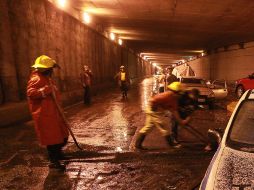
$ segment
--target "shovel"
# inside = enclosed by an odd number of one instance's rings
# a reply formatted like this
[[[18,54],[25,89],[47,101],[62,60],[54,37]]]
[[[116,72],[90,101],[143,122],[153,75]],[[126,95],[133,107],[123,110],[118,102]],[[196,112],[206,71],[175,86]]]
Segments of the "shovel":
[[[221,141],[222,140],[221,135],[217,130],[209,129],[207,133],[207,137],[206,137],[200,132],[192,126],[188,124],[184,129],[185,129],[197,138],[203,143],[206,145],[207,145],[205,149],[208,148],[208,147],[212,149],[216,149],[219,145]]]
[[[75,144],[76,145],[78,149],[83,150],[77,141],[74,134],[71,129],[71,127],[65,115],[63,110],[59,104],[58,103],[56,99],[56,95],[54,90],[52,90],[52,94],[54,102],[56,105],[57,109],[65,124],[73,139]],[[53,89],[54,89],[53,85],[50,79],[50,84],[52,88]]]
[[[183,128],[185,129],[194,136],[199,139],[202,143],[207,144],[208,144],[207,138],[201,133],[193,127],[192,126],[188,124],[189,125],[187,125],[184,127]]]

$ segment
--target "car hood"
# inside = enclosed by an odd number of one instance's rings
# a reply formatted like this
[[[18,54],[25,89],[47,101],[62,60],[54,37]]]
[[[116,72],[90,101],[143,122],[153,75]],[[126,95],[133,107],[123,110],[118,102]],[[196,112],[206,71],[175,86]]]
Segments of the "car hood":
[[[218,190],[239,189],[254,189],[254,153],[245,152],[232,149],[228,147],[225,147],[220,158],[220,159],[216,175],[216,180],[214,184],[214,190]]]
[[[212,93],[212,90],[207,87],[203,85],[195,84],[185,84],[187,88],[187,90],[189,90],[194,89],[194,88],[199,90],[200,91],[200,95],[205,95],[206,96]]]

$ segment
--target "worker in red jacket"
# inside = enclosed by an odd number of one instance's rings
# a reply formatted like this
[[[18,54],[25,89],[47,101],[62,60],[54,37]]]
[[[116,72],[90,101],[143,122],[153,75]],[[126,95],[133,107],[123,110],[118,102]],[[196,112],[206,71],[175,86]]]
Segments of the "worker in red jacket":
[[[169,91],[155,95],[150,101],[149,105],[146,111],[146,121],[145,126],[141,129],[139,131],[135,146],[138,149],[145,149],[142,145],[143,142],[146,136],[153,128],[154,127],[156,127],[165,138],[169,145],[175,148],[180,148],[180,144],[174,142],[171,135],[170,129],[165,126],[163,122],[163,118],[161,117],[165,117],[165,110],[169,110],[172,114],[174,119],[181,125],[185,125],[190,121],[190,117],[186,117],[185,119],[181,119],[181,118],[178,112],[178,102],[179,94],[183,89],[184,91],[184,86],[179,82],[172,82],[168,87]]]
[[[93,75],[92,72],[87,65],[84,65],[83,70],[83,71],[80,75],[82,85],[84,89],[84,98],[83,100],[85,105],[90,105],[91,103],[91,87],[92,79]]]
[[[33,70],[29,79],[27,87],[27,94],[29,107],[34,121],[34,125],[35,129],[40,145],[46,146],[50,162],[49,167],[58,169],[63,170],[65,169],[64,165],[61,165],[59,161],[63,156],[62,152],[62,148],[66,145],[69,133],[65,124],[57,108],[56,102],[59,105],[59,93],[51,77],[53,72],[53,68],[56,68],[57,66],[56,62],[48,56],[42,55],[36,59],[35,64],[32,66]]]

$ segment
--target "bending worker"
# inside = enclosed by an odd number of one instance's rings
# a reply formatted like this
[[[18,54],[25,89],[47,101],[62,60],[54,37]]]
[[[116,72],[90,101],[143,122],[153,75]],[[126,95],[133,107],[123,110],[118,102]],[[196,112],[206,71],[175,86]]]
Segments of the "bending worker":
[[[178,112],[181,118],[181,119],[185,119],[193,113],[198,107],[198,99],[200,92],[198,89],[194,88],[195,89],[188,90],[181,93],[178,99]],[[179,144],[178,139],[178,122],[173,120],[173,121],[170,122],[172,123],[171,128],[172,134],[171,134],[173,142],[176,144]]]
[[[136,141],[135,146],[138,149],[145,150],[145,148],[143,148],[142,144],[146,136],[151,130],[154,126],[158,129],[165,138],[170,146],[174,147],[175,148],[179,148],[180,146],[179,144],[175,144],[170,134],[170,130],[168,127],[164,127],[163,122],[163,117],[165,117],[165,110],[169,110],[180,125],[185,125],[190,121],[190,117],[188,117],[184,120],[180,118],[178,111],[178,102],[179,94],[183,89],[183,85],[179,82],[173,82],[168,86],[169,90],[169,91],[155,95],[151,100],[146,112],[146,122],[144,127],[140,130]]]
[[[49,167],[62,170],[66,169],[64,165],[60,164],[59,160],[63,159],[62,148],[67,144],[68,134],[69,136],[68,130],[62,118],[61,117],[57,108],[57,104],[59,104],[59,93],[54,83],[51,78],[53,72],[53,68],[56,68],[58,66],[54,60],[47,56],[43,55],[36,59],[35,64],[31,67],[35,70],[31,74],[27,87],[27,94],[29,107],[34,121],[34,125],[35,129],[40,145],[46,146],[50,162]]]

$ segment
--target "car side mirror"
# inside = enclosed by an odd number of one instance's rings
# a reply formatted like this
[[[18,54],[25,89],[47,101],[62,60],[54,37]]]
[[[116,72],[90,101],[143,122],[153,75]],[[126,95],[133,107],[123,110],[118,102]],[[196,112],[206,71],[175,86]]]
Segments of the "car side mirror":
[[[211,149],[212,150],[216,150],[218,147],[222,139],[222,130],[220,129],[209,129],[207,133],[209,141],[209,145]]]

